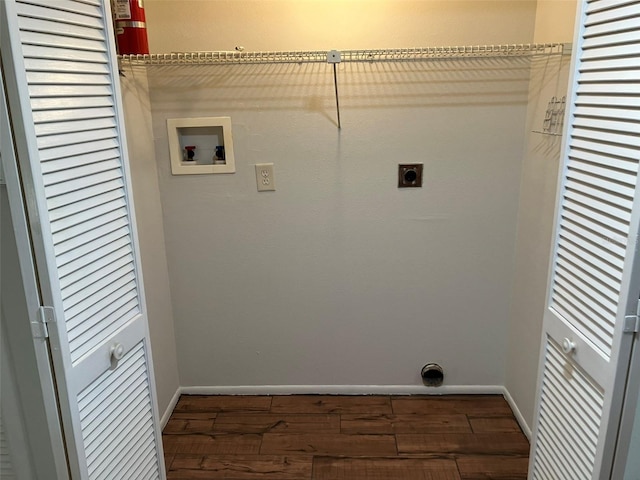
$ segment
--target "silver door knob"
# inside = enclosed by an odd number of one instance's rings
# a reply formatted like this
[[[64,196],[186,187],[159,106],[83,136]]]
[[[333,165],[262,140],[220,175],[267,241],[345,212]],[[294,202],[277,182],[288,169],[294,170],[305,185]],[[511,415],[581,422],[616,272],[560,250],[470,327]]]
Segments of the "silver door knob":
[[[564,338],[562,342],[562,349],[565,354],[569,354],[575,351],[576,347],[575,343],[571,340],[568,338]]]

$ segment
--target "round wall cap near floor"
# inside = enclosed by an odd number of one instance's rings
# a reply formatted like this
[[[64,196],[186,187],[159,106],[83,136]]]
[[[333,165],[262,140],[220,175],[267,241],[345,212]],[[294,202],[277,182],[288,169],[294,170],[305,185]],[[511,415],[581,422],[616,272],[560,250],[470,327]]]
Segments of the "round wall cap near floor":
[[[444,375],[443,368],[439,365],[435,363],[428,363],[423,367],[421,371],[421,375],[423,382],[425,386],[437,387],[442,385],[444,380]]]

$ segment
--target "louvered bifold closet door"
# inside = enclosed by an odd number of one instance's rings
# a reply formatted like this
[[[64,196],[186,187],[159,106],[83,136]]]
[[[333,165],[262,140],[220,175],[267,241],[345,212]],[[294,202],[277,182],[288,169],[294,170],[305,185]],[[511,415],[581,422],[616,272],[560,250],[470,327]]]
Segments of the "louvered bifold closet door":
[[[2,419],[2,415],[0,413],[0,478],[4,480],[14,480],[16,479],[7,437]]]
[[[3,66],[8,75],[11,113],[18,132],[17,146],[44,305],[52,307],[56,321],[48,324],[65,433],[74,478],[104,480],[164,478],[164,470],[148,336],[127,165],[117,68],[108,0],[3,0]]]
[[[637,244],[640,209],[638,190],[638,171],[640,156],[640,1],[594,0],[580,4],[573,63],[572,93],[564,140],[565,145],[556,218],[554,255],[550,275],[548,299],[544,322],[536,419],[529,478],[541,480],[607,479],[611,468],[613,450],[633,335],[633,326],[637,312],[639,290]]]

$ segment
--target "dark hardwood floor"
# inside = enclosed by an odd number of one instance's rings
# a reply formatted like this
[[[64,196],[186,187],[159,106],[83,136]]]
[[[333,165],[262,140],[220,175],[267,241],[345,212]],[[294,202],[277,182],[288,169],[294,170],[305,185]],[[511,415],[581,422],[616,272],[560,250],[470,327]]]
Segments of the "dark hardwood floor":
[[[500,396],[328,396],[306,395],[284,396],[190,396],[182,395],[163,433],[168,479],[285,480],[352,480],[371,479],[432,480],[526,479],[529,445],[506,401]]]

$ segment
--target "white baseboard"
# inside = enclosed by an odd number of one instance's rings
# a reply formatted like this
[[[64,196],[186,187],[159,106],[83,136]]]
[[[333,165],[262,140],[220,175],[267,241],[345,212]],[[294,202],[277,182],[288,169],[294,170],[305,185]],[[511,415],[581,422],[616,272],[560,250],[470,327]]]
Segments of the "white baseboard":
[[[488,385],[484,386],[478,385],[450,385],[438,387],[428,387],[417,385],[265,385],[258,386],[188,386],[180,388],[181,394],[202,395],[282,395],[305,394],[346,395],[437,395],[464,394],[498,394],[503,395],[505,390],[503,386],[495,385]]]
[[[171,415],[176,406],[182,392],[182,387],[178,387],[170,402],[160,420],[161,430],[165,427],[168,422]]]
[[[503,391],[503,396],[510,406],[523,432],[531,442],[532,435],[532,431],[530,427],[519,409],[513,398],[509,392],[506,387],[502,387]]]

